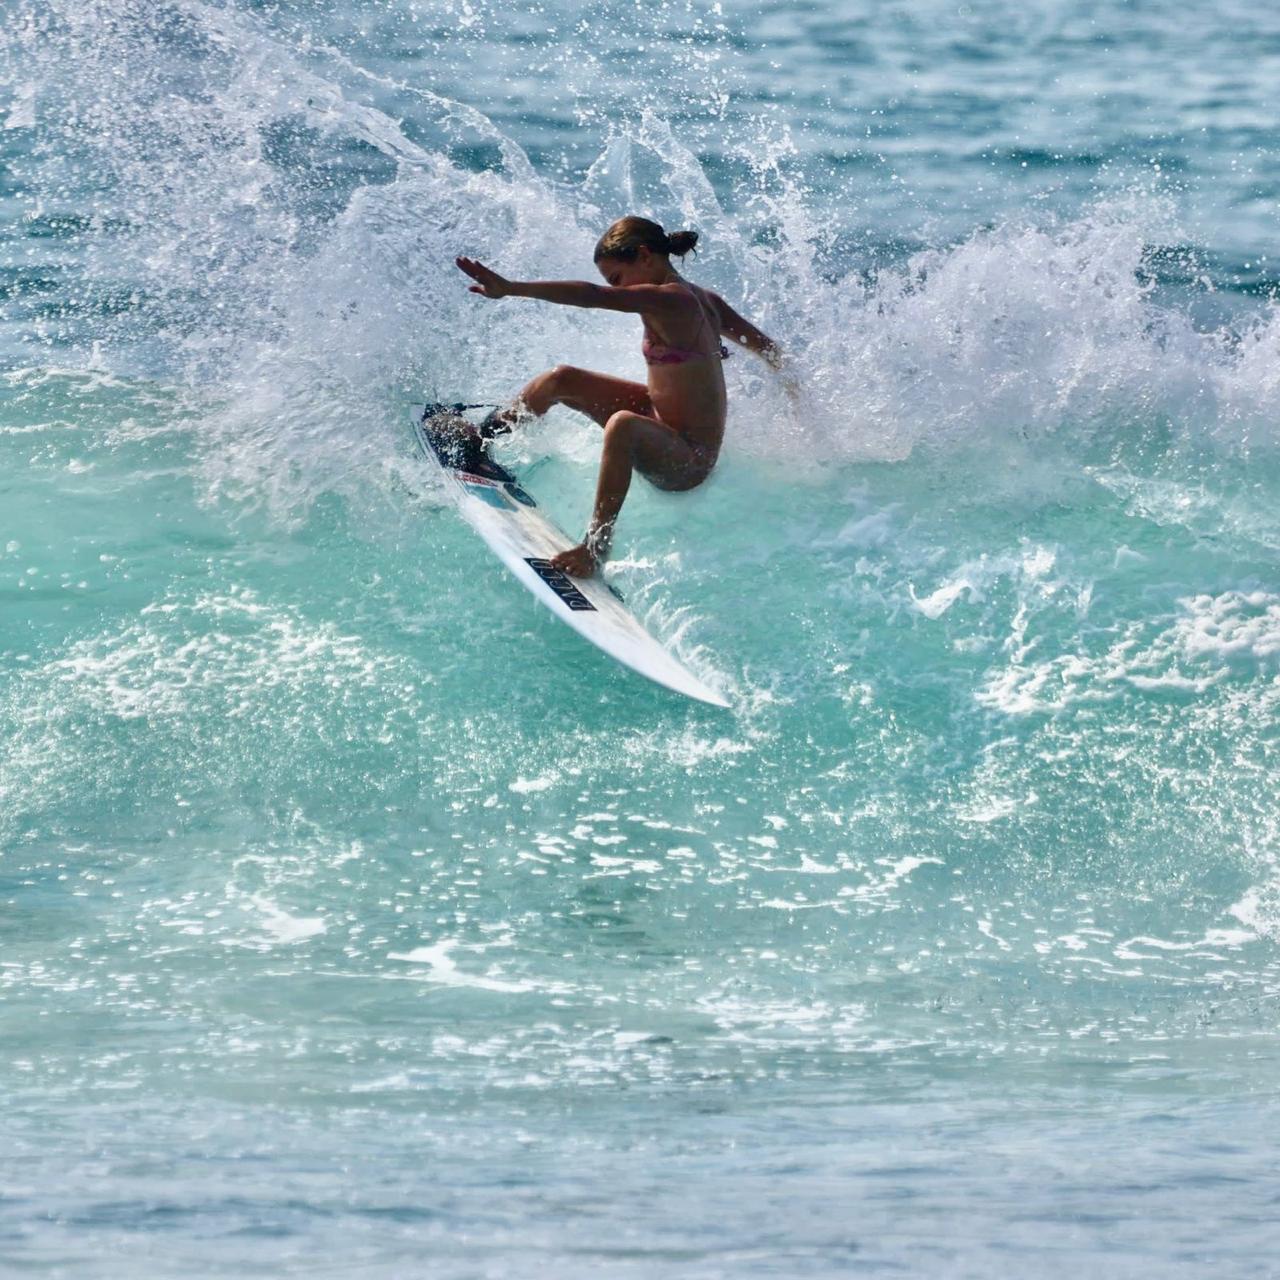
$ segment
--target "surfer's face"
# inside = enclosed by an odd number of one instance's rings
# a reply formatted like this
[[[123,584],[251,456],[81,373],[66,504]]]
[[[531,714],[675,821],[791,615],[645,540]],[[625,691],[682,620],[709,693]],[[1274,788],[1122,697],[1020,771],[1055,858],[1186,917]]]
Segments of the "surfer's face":
[[[640,245],[633,260],[611,257],[602,258],[596,265],[601,275],[608,284],[614,287],[627,287],[633,285],[652,282],[663,274],[658,269],[659,261],[647,247]]]

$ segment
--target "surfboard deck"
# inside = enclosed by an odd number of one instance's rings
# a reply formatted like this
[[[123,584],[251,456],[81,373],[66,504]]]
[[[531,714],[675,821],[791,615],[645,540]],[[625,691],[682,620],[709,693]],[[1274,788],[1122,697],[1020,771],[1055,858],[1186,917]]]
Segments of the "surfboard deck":
[[[543,513],[511,471],[494,460],[454,405],[428,404],[414,422],[415,439],[424,457],[439,467],[454,495],[460,514],[522,585],[562,621],[623,665],[668,689],[720,708],[730,704],[674,658],[643,626],[599,573],[588,579],[574,579],[551,567],[552,557],[576,544]]]

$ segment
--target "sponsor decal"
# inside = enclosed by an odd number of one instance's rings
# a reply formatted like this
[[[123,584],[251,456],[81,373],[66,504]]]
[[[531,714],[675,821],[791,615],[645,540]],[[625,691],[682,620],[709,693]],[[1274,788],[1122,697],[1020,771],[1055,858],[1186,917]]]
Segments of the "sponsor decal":
[[[551,562],[545,559],[525,557],[525,561],[538,576],[571,611],[596,611],[594,606],[573,583],[572,579],[552,566]]]

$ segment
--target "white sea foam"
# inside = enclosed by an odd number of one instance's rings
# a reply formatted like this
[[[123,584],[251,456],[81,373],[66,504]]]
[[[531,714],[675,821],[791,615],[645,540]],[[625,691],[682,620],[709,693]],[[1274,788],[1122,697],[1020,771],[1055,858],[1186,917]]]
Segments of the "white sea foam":
[[[633,204],[700,227],[707,246],[693,273],[754,313],[792,352],[803,389],[799,412],[749,357],[731,360],[732,450],[787,461],[798,451],[848,463],[979,448],[989,462],[989,482],[1031,487],[1037,449],[1052,436],[1085,450],[1093,431],[1119,423],[1172,424],[1178,436],[1233,451],[1272,449],[1280,416],[1280,316],[1264,314],[1238,334],[1201,333],[1184,314],[1154,303],[1144,265],[1148,244],[1177,241],[1179,229],[1166,203],[1143,195],[1100,203],[1071,222],[1006,223],[922,252],[871,277],[823,265],[824,231],[779,159],[788,148],[767,126],[740,144],[751,159],[776,241],[768,250],[753,242],[753,227],[726,210],[691,148],[652,110],[619,122],[599,159],[576,187],[541,177],[516,142],[476,108],[368,71],[331,48],[292,49],[247,12],[195,0],[182,8],[183,29],[212,55],[196,60],[169,39],[163,19],[126,0],[85,7],[57,0],[63,33],[44,42],[19,29],[13,50],[66,89],[63,109],[115,180],[101,215],[128,218],[137,234],[89,253],[88,272],[115,280],[123,271],[163,304],[139,317],[192,384],[208,393],[203,424],[207,491],[296,519],[330,490],[361,506],[393,504],[406,477],[404,401],[430,393],[485,398],[510,395],[530,373],[563,360],[636,377],[641,371],[632,319],[517,303],[486,304],[467,292],[452,262],[458,251],[483,257],[505,272],[551,276],[590,275],[590,247],[609,213]],[[380,156],[381,179],[355,186],[335,211],[317,215],[314,190],[284,182],[264,138],[301,129],[335,154],[356,145]],[[483,173],[454,163],[458,144],[494,147],[499,165]],[[851,543],[883,540],[882,519],[846,527]],[[410,102],[420,143],[379,101]],[[542,447],[572,450],[587,437],[549,431]],[[920,607],[943,610],[949,598],[933,593]]]
[[[1280,596],[1259,590],[1249,592],[1229,591],[1216,596],[1201,595],[1181,601],[1184,611],[1178,625],[1178,642],[1189,659],[1223,660],[1246,657],[1260,660],[1280,655]]]
[[[1120,697],[1125,686],[1148,692],[1166,691],[1203,694],[1228,676],[1228,663],[1245,661],[1266,662],[1280,653],[1280,598],[1263,591],[1228,591],[1215,596],[1203,595],[1181,599],[1172,618],[1143,620],[1126,624],[1120,636],[1101,653],[1070,652],[1034,659],[1025,643],[1010,644],[1011,661],[993,670],[976,696],[981,704],[1012,714],[1059,710],[1075,702],[1104,702]]]
[[[406,952],[393,952],[388,954],[388,959],[419,967],[419,972],[406,975],[418,980],[449,986],[466,987],[501,993],[517,994],[541,990],[549,993],[562,992],[572,989],[561,983],[545,983],[524,979],[509,979],[502,976],[497,968],[492,966],[485,975],[461,969],[452,954],[456,950],[484,952],[485,946],[461,944],[458,939],[446,938],[427,946],[418,947]]]

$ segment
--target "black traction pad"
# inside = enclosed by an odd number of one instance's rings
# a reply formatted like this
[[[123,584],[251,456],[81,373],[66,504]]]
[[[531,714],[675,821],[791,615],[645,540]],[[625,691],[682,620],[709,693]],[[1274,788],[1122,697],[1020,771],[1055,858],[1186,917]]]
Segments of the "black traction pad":
[[[427,404],[424,409],[422,420],[424,437],[443,466],[452,470],[461,471],[506,485],[516,485],[516,476],[490,457],[485,441],[478,434],[474,425],[464,418],[457,406],[445,404]]]

